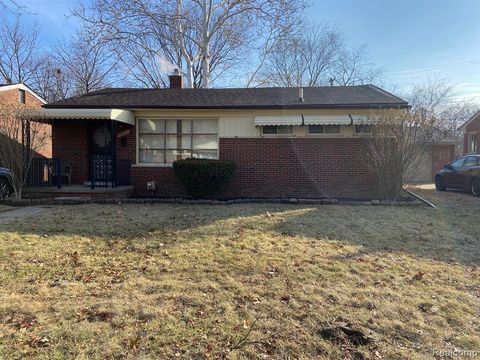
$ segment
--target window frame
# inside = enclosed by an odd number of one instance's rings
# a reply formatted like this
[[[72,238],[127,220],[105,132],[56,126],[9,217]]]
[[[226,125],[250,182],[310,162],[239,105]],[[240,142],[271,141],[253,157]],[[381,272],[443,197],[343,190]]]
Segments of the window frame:
[[[167,152],[180,151],[178,152],[188,151],[190,152],[189,157],[193,157],[194,152],[208,151],[212,151],[215,149],[194,149],[194,144],[193,139],[195,135],[216,136],[217,148],[216,147],[215,159],[219,159],[219,149],[220,145],[219,136],[219,129],[218,118],[211,118],[173,117],[150,117],[147,116],[143,117],[136,117],[136,162],[135,166],[142,167],[172,167],[174,162],[167,162]],[[142,149],[140,146],[140,139],[141,135],[152,135],[163,136],[163,149]],[[197,120],[206,120],[215,121],[216,125],[216,133],[194,133],[193,128],[193,123]],[[163,127],[163,132],[142,133],[140,130],[140,122],[143,120],[149,120],[156,121],[161,120],[164,122]],[[140,162],[140,154],[141,150],[153,150],[162,151],[164,162]],[[176,136],[181,138],[188,135],[190,139],[190,148],[177,148],[173,148],[167,147],[167,136]],[[177,129],[176,133],[167,132],[167,122],[170,121],[180,121],[190,121],[190,130],[188,133],[178,132],[178,122],[176,123]]]
[[[373,128],[372,124],[353,124],[353,134],[356,136],[372,136],[373,134]],[[366,126],[370,128],[370,132],[367,133],[363,132],[358,132],[357,130],[357,126]]]
[[[476,153],[478,150],[478,142],[477,133],[475,132],[469,132],[467,138],[468,144],[468,152],[471,153]]]
[[[26,91],[23,89],[19,89],[18,92],[18,100],[20,104],[26,104]]]
[[[272,137],[278,136],[283,137],[293,136],[295,132],[294,129],[294,125],[262,125],[261,128],[261,136]],[[292,128],[291,133],[278,133],[278,129],[279,127]],[[267,128],[265,127],[273,128],[271,127],[276,128],[276,132],[274,133],[264,133],[264,128]]]
[[[342,135],[342,131],[341,126],[343,125],[335,124],[308,124],[306,133],[307,133],[307,136],[338,136]],[[322,126],[323,130],[323,132],[319,133],[314,133],[310,132],[310,127],[312,126]],[[332,133],[328,133],[326,132],[326,128],[327,126],[336,127],[338,128],[338,132]]]

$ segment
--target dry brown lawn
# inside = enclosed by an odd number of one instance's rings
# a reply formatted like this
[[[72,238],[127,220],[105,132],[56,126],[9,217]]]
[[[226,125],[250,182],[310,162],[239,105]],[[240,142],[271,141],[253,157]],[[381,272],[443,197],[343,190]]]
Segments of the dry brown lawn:
[[[441,198],[424,188],[424,195],[435,197],[441,208],[435,210],[424,207],[348,206],[238,205],[216,206],[188,205],[94,205],[53,207],[51,211],[26,220],[15,220],[0,225],[0,359],[38,358],[43,359],[170,359],[432,359],[434,350],[480,350],[480,200],[468,197],[468,201],[450,201],[450,195],[467,199],[467,195],[451,193]],[[340,324],[355,332],[354,337],[341,330]],[[368,341],[356,341],[364,335]],[[332,325],[335,331],[325,331]]]

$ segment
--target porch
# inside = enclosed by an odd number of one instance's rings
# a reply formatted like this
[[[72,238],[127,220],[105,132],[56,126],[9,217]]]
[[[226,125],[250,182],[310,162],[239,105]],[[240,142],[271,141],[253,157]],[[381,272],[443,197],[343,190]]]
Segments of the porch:
[[[27,186],[24,190],[24,196],[31,199],[65,197],[102,198],[124,198],[132,196],[133,188],[130,183],[130,177],[131,165],[129,160],[116,159],[106,156],[96,156],[90,159],[89,170],[89,180],[81,184],[72,184],[71,177],[73,165],[69,162],[64,161],[58,158],[49,159],[43,158],[33,158],[27,180]]]
[[[135,119],[131,111],[116,109],[44,109],[39,116],[38,121],[50,123],[52,127],[52,158],[34,158],[29,170],[25,195],[30,198],[78,197],[93,198],[108,198],[129,197],[133,192],[130,179],[131,173],[132,155],[128,152],[127,143],[127,135],[134,130]]]

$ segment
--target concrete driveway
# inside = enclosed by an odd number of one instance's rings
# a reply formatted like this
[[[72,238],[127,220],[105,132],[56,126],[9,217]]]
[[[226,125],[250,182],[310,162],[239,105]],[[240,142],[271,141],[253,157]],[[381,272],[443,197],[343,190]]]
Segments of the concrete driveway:
[[[411,185],[410,190],[432,202],[436,205],[445,207],[446,206],[460,207],[472,205],[476,205],[480,204],[480,197],[474,197],[471,193],[464,191],[457,190],[437,191],[434,184],[423,184],[419,185]]]

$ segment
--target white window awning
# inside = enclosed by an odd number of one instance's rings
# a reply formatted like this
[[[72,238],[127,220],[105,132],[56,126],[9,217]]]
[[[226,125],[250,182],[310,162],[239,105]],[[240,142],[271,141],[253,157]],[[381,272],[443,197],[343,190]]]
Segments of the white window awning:
[[[343,115],[294,115],[272,116],[255,116],[255,126],[271,126],[294,125],[346,125],[365,124],[369,124],[372,122],[368,115],[354,115],[347,114]]]
[[[302,115],[283,115],[279,116],[255,116],[255,126],[275,126],[302,125]]]
[[[362,124],[371,123],[366,115],[350,115],[346,114],[344,115],[303,115],[305,125],[343,125]]]
[[[70,119],[107,119],[114,120],[131,125],[135,125],[135,116],[133,111],[120,109],[47,109],[49,108],[40,110],[37,117],[41,120],[43,119],[47,120]]]

